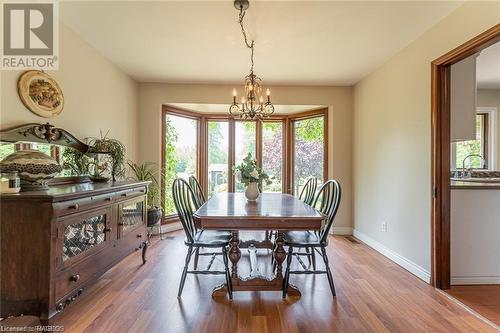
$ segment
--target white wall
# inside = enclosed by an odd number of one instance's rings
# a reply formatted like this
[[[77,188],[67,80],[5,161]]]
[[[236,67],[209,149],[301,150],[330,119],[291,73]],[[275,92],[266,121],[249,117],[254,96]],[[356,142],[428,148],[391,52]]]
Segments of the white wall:
[[[136,82],[124,73],[64,24],[60,23],[60,58],[59,71],[48,71],[59,83],[63,91],[65,99],[64,109],[60,115],[54,118],[43,118],[29,111],[22,103],[17,93],[17,81],[22,71],[1,71],[1,82],[0,127],[5,128],[31,122],[42,123],[49,122],[70,132],[80,139],[91,136],[100,136],[100,129],[105,133],[109,130],[109,137],[115,138],[123,142],[126,146],[128,158],[137,159],[137,126],[138,88]]]
[[[430,105],[431,61],[435,59],[500,22],[500,2],[467,2],[401,51],[381,67],[356,84],[354,91],[354,225],[359,234],[406,262],[409,270],[427,273],[419,275],[427,281],[431,266],[430,226],[431,204],[431,116]],[[381,232],[381,221],[388,222],[387,232]]]
[[[352,87],[287,87],[278,86],[270,87],[273,94],[273,103],[280,105],[329,105],[329,175],[338,179],[342,185],[343,195],[335,227],[348,228],[352,227],[352,91]],[[169,103],[226,104],[232,100],[232,92],[233,86],[221,85],[194,85],[147,83],[139,85],[139,160],[144,161],[151,161],[161,164],[161,105]]]

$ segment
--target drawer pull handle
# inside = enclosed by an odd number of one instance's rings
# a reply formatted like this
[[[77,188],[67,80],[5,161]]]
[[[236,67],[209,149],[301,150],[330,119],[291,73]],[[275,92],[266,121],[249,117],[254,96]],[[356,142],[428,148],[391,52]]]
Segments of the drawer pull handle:
[[[110,226],[109,228],[105,228],[104,231],[105,232],[111,232],[112,230],[112,229]]]
[[[70,279],[72,282],[76,282],[80,279],[80,275],[78,274],[74,275],[73,274],[70,278]]]
[[[137,234],[137,238],[141,238],[144,236],[141,234]]]
[[[125,197],[129,195],[128,193],[122,193],[121,196]]]
[[[112,198],[110,197],[108,197],[104,200],[108,201],[112,201]]]
[[[75,204],[68,207],[71,209],[77,210],[79,207],[79,205],[78,204]]]

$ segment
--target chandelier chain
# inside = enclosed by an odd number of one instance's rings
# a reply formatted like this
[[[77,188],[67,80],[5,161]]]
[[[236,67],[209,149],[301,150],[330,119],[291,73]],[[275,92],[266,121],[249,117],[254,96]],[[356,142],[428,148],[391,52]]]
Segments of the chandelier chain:
[[[255,42],[253,39],[250,44],[248,41],[248,38],[246,32],[244,28],[244,23],[243,25],[244,17],[246,12],[243,9],[243,7],[240,7],[239,22],[244,39],[245,45],[246,43],[247,48],[251,49],[251,73],[253,73],[254,63],[254,46]]]
[[[261,79],[254,74],[254,51],[255,41],[247,36],[244,21],[246,10],[249,6],[249,0],[234,0],[234,5],[239,11],[239,17],[238,22],[240,26],[244,41],[246,47],[251,50],[251,64],[250,73],[244,79],[243,95],[241,100],[241,104],[237,103],[236,98],[237,94],[236,89],[233,89],[233,101],[229,109],[229,113],[234,117],[239,117],[240,119],[253,120],[261,120],[268,117],[274,113],[274,107],[271,102],[269,89],[266,90],[267,102],[262,95]]]

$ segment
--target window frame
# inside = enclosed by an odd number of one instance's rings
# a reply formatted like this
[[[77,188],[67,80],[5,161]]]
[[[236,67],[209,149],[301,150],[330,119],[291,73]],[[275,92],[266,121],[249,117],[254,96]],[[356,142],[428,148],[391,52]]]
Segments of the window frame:
[[[483,142],[481,142],[481,154],[484,158],[486,163],[486,168],[472,168],[475,170],[496,170],[496,144],[497,140],[496,136],[497,118],[497,109],[494,107],[476,107],[476,116],[482,116],[483,118],[482,134]],[[459,170],[463,167],[457,164],[456,158],[457,152],[456,142],[451,147],[451,170]]]
[[[163,173],[166,161],[165,152],[166,128],[166,116],[171,115],[194,120],[197,120],[197,141],[196,139],[197,147],[196,176],[199,180],[201,173],[202,149],[200,130],[201,128],[201,117],[198,113],[169,106],[163,104],[161,119],[161,128],[162,132],[161,135],[162,139],[161,146],[161,163],[160,172]],[[161,193],[161,208],[165,211],[166,188],[166,184],[164,184],[164,179],[163,174],[160,175]],[[164,214],[162,218],[163,220],[162,224],[178,222],[178,215],[174,213],[167,215]]]
[[[320,110],[315,110],[292,115],[288,117],[289,125],[288,127],[289,141],[289,169],[287,180],[288,180],[288,184],[287,193],[294,195],[293,194],[293,190],[295,185],[294,181],[295,153],[295,138],[294,134],[295,128],[295,123],[298,121],[316,118],[323,117],[323,135],[324,139],[323,143],[323,177],[325,181],[329,179],[328,162],[328,109],[322,109]]]
[[[228,127],[229,139],[228,146],[228,192],[235,192],[235,178],[232,171],[232,167],[235,162],[235,126],[236,122],[247,121],[254,121],[256,125],[255,136],[256,134],[256,151],[255,158],[259,167],[262,167],[262,122],[282,122],[282,193],[293,194],[293,182],[294,154],[293,150],[294,144],[293,126],[296,121],[320,117],[324,118],[324,137],[323,170],[324,178],[329,180],[328,159],[328,143],[329,139],[328,124],[328,108],[322,108],[314,110],[292,114],[274,115],[261,121],[255,120],[244,120],[236,119],[225,113],[205,113],[192,111],[179,108],[164,104],[161,111],[162,115],[162,126],[161,159],[162,171],[165,164],[165,141],[166,137],[165,128],[165,121],[167,114],[198,120],[197,143],[197,164],[196,176],[204,193],[208,198],[208,123],[215,121],[228,122]],[[177,222],[179,221],[176,213],[163,217],[163,224]],[[166,185],[163,182],[163,177],[161,177],[161,193],[162,207],[164,206]]]
[[[288,133],[286,125],[287,121],[286,117],[278,117],[274,118],[274,119],[270,117],[262,121],[258,121],[256,126],[257,126],[256,132],[257,136],[257,141],[256,147],[257,153],[257,163],[258,167],[262,168],[262,164],[263,162],[262,158],[263,148],[263,143],[262,136],[263,134],[262,123],[277,123],[281,122],[282,126],[281,128],[282,132],[282,170],[281,178],[282,180],[282,193],[288,193],[287,188],[288,180],[286,176],[288,174],[287,167],[287,143]]]

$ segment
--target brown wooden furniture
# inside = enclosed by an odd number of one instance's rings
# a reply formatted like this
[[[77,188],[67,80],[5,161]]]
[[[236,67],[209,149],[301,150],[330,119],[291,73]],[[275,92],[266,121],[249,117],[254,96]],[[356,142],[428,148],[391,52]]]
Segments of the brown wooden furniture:
[[[283,248],[284,240],[284,231],[293,230],[320,230],[324,221],[325,217],[316,210],[290,194],[272,193],[262,193],[256,202],[252,203],[247,201],[243,193],[219,193],[210,198],[207,202],[194,213],[194,218],[198,228],[212,230],[229,230],[233,233],[230,243],[229,258],[232,263],[231,275],[233,291],[249,291],[270,290],[281,291],[283,284],[282,264],[286,257],[286,253]],[[276,245],[274,251],[274,256],[277,264],[275,277],[270,277],[258,275],[242,278],[238,275],[238,262],[241,256],[239,230],[277,230]],[[220,296],[227,294],[227,286],[225,284],[214,289],[213,296]],[[301,296],[300,291],[295,287],[290,285],[287,293],[291,296]],[[251,254],[251,262],[256,262],[257,258],[254,250]],[[254,247],[259,247],[257,243]],[[250,241],[248,245],[252,245]]]
[[[23,314],[39,316],[45,323],[77,298],[106,271],[132,252],[142,249],[142,261],[146,260],[147,239],[146,222],[146,194],[149,182],[118,182],[116,183],[89,183],[52,186],[48,191],[26,192],[0,196],[1,212],[1,228],[0,232],[1,250],[1,317]]]

